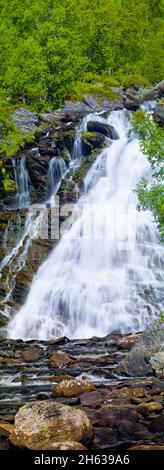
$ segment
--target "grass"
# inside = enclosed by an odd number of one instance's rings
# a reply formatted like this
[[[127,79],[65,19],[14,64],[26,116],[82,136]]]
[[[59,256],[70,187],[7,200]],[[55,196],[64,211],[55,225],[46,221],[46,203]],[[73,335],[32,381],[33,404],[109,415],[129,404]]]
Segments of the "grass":
[[[85,95],[95,95],[96,98],[100,100],[103,98],[107,98],[112,101],[118,99],[118,95],[108,86],[103,84],[104,83],[97,83],[95,84],[83,82],[78,82],[72,86],[68,91],[68,96],[66,97],[72,101],[81,101],[83,100]]]

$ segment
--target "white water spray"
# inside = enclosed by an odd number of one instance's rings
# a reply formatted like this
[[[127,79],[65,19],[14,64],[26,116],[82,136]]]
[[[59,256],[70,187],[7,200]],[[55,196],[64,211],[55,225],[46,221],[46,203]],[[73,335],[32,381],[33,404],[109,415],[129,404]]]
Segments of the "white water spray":
[[[20,159],[16,160],[14,159],[12,160],[14,172],[16,187],[18,203],[18,208],[20,209],[21,208],[28,207],[30,202],[29,200],[29,196],[28,179],[29,178],[28,173],[26,166],[26,159],[23,155]]]
[[[33,281],[26,303],[9,323],[8,336],[14,338],[32,339],[30,338],[48,339],[64,335],[71,337],[89,337],[93,335],[103,336],[114,330],[118,329],[123,332],[137,331],[145,328],[148,323],[159,313],[161,307],[162,279],[162,250],[152,215],[149,211],[137,211],[137,200],[134,189],[142,177],[151,178],[150,166],[139,147],[139,143],[136,137],[128,138],[130,123],[129,116],[123,111],[112,112],[107,122],[113,125],[119,134],[119,138],[100,154],[85,178],[84,185],[84,193],[77,204],[75,211],[75,220],[71,228],[62,238],[47,260],[43,263]]]

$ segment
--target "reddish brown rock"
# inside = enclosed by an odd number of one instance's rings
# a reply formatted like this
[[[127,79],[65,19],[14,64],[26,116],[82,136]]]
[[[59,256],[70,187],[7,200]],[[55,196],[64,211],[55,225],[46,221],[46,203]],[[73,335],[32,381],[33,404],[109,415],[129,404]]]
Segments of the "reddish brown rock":
[[[53,397],[74,397],[78,396],[84,392],[91,392],[95,390],[95,388],[91,383],[86,380],[65,380],[61,382],[53,389],[52,394]]]
[[[7,437],[12,433],[14,426],[14,425],[7,423],[0,422],[0,435],[3,436],[7,436]]]
[[[49,360],[49,365],[54,368],[60,368],[66,366],[66,365],[74,363],[74,360],[64,352],[62,351],[54,351]]]
[[[101,427],[97,427],[94,432],[94,437],[93,442],[94,448],[99,449],[107,448],[108,446],[116,443],[116,438],[117,440],[116,432],[112,429],[114,428]]]
[[[8,365],[15,364],[20,364],[28,362],[34,362],[38,360],[43,352],[44,351],[40,348],[32,347],[33,348],[29,347],[31,348],[14,351],[10,350],[1,350],[0,355],[0,364]]]
[[[131,335],[123,337],[123,338],[119,340],[118,344],[120,349],[125,350],[130,350],[132,347],[136,342],[139,338],[139,334],[131,334]]]
[[[104,398],[102,393],[98,391],[93,391],[95,392],[83,393],[80,397],[80,399],[81,405],[96,408],[100,406],[104,401]]]
[[[22,363],[23,361],[26,362],[34,362],[38,360],[40,357],[42,353],[43,355],[43,349],[39,348],[32,347],[34,348],[30,348],[28,349],[22,350]]]

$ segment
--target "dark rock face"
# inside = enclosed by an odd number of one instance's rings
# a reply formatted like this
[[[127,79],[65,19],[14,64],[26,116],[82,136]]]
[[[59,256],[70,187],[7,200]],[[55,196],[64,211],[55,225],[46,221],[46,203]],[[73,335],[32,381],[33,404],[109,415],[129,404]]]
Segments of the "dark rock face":
[[[90,156],[93,151],[97,149],[100,150],[105,146],[105,136],[99,133],[95,132],[84,132],[82,136],[82,152],[85,157]]]
[[[87,125],[87,129],[89,132],[93,132],[98,133],[104,135],[104,136],[114,140],[118,139],[118,135],[115,129],[111,125],[104,123],[96,121],[89,121]]]
[[[164,324],[159,321],[152,326],[145,332],[143,334],[140,339],[137,343],[132,349],[130,353],[120,364],[118,368],[118,373],[123,373],[127,375],[138,376],[147,376],[152,375],[152,368],[153,362],[151,358],[153,359],[154,354],[158,353],[162,353],[164,346]],[[160,366],[160,358],[154,368],[158,371],[162,366],[162,362]]]

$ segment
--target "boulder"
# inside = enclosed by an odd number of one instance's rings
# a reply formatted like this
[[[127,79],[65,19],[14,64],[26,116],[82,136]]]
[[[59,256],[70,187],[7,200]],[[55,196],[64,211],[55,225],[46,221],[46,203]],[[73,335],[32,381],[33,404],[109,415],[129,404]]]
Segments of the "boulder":
[[[91,154],[93,150],[96,150],[97,148],[97,151],[102,149],[105,144],[105,137],[104,135],[93,132],[83,132],[82,139],[82,150],[83,156],[87,156]]]
[[[12,116],[11,116],[16,125],[19,129],[27,134],[30,133],[34,133],[36,130],[38,122],[38,117],[37,113],[34,112],[25,107],[21,107],[13,112]]]
[[[110,138],[114,140],[118,139],[118,135],[116,131],[113,126],[110,125],[104,122],[93,121],[89,121],[87,125],[87,131],[89,132],[93,132],[101,134],[105,136],[106,137]]]
[[[53,397],[74,397],[78,396],[84,392],[91,392],[95,390],[95,387],[89,381],[85,380],[64,380],[61,382],[53,389],[52,394]]]
[[[151,100],[155,100],[159,98],[162,98],[164,95],[164,80],[161,81],[161,82],[157,84],[154,88],[150,89],[145,95],[144,93],[144,99],[142,100],[146,101]]]
[[[111,92],[111,96],[110,98],[106,96],[105,97],[105,92],[102,96],[99,92],[98,94],[98,88],[96,94],[85,94],[83,98],[84,103],[88,106],[90,110],[89,112],[95,111],[98,112],[107,111],[108,113],[114,111],[112,110],[116,110],[123,109],[124,105],[123,104],[123,99],[124,95],[123,94],[119,88],[111,87],[110,88]],[[108,90],[109,92],[109,87]]]
[[[62,351],[55,351],[51,356],[49,360],[49,363],[50,367],[57,368],[59,367],[60,368],[65,366],[74,362],[74,360],[64,352]]]
[[[151,357],[150,362],[152,366],[153,370],[154,370],[157,377],[163,379],[164,377],[164,352],[161,351],[155,354]]]
[[[22,407],[16,415],[15,419],[14,430],[10,436],[10,441],[17,446],[22,446],[32,450],[51,450],[56,449],[56,445],[61,441],[63,446],[67,442],[86,443],[92,438],[92,426],[85,412],[81,410],[49,400],[45,401],[39,401],[36,403],[31,403]]]
[[[140,337],[140,338],[132,348],[125,358],[123,359],[115,370],[116,373],[134,376],[146,376],[153,375],[152,358],[156,353],[160,353],[160,358],[163,357],[161,353],[164,349],[164,325],[161,321],[157,321],[146,330]]]

